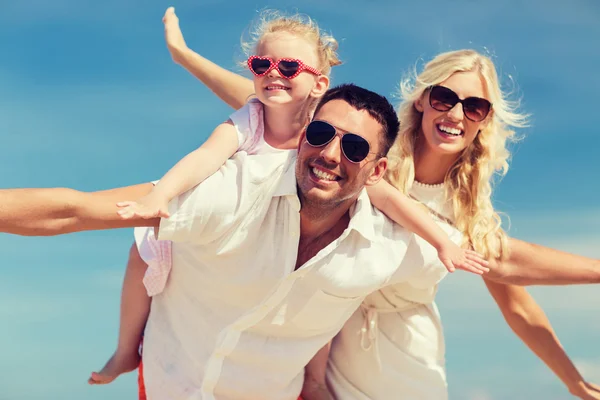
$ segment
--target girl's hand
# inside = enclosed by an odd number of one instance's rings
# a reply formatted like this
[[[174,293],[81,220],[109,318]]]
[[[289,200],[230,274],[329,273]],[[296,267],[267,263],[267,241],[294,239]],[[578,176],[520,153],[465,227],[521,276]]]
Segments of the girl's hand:
[[[175,12],[174,7],[169,7],[166,11],[162,21],[164,22],[165,38],[167,47],[173,59],[176,63],[180,63],[181,54],[187,49],[187,45],[185,41],[179,25],[179,20]]]
[[[472,250],[463,249],[451,241],[449,241],[438,249],[438,257],[445,266],[449,272],[454,272],[457,268],[480,275],[489,271],[488,265],[488,261],[484,259],[482,255]]]
[[[168,210],[168,199],[157,196],[151,193],[141,198],[137,202],[133,201],[126,201],[117,203],[117,206],[121,208],[117,213],[121,216],[122,219],[130,219],[136,217],[146,219],[157,218],[167,218],[170,216]]]

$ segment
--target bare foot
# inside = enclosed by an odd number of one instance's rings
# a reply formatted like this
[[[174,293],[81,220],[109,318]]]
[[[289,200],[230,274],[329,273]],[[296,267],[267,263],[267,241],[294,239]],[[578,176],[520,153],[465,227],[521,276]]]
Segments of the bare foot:
[[[102,369],[101,371],[92,373],[88,381],[89,385],[102,384],[107,384],[113,381],[121,374],[133,371],[138,367],[140,360],[140,356],[137,351],[131,354],[122,354],[118,352],[115,352]]]

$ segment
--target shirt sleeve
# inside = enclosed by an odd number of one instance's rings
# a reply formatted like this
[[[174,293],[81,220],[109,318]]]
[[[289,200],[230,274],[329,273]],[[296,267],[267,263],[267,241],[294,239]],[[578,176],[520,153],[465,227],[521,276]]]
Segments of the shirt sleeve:
[[[281,179],[286,166],[294,159],[289,153],[280,153],[257,155],[249,155],[244,152],[238,152],[223,164],[219,170],[194,188],[172,200],[169,204],[170,217],[161,219],[158,235],[158,240],[170,240],[174,242],[185,242],[198,245],[204,245],[215,241],[225,236],[241,226],[250,213],[268,205]]]
[[[239,202],[240,194],[249,184],[247,169],[243,166],[247,157],[246,153],[236,153],[233,157],[226,161],[220,169],[197,186],[175,198],[169,204],[169,210],[170,218],[161,218],[158,234],[158,240],[170,240],[174,242],[186,242],[198,244],[205,244],[211,241],[229,227],[238,216],[239,212]]]
[[[262,105],[257,99],[252,99],[240,109],[230,115],[229,119],[231,120],[236,130],[238,139],[238,151],[244,151],[250,154],[256,153],[256,149],[261,139],[264,130],[263,123]]]
[[[418,235],[414,235],[414,240],[410,243],[405,260],[405,262],[414,263],[419,263],[420,267],[417,272],[409,280],[410,285],[416,288],[426,289],[437,285],[448,273],[446,268],[439,259],[437,251],[434,247]],[[436,221],[438,225],[449,237],[455,243],[460,244],[462,237],[461,233],[456,229],[444,222]]]

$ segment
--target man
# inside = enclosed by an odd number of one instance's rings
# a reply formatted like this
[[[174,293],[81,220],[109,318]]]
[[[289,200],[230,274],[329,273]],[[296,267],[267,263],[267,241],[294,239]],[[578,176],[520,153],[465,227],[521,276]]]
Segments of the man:
[[[159,228],[159,238],[173,240],[173,267],[169,283],[162,295],[154,298],[145,336],[144,371],[149,398],[229,398],[294,399],[301,390],[303,369],[315,353],[333,337],[366,295],[385,285],[417,279],[423,274],[436,273],[436,260],[423,260],[410,232],[394,224],[370,205],[363,187],[380,181],[387,166],[386,154],[396,135],[398,123],[394,110],[385,98],[351,84],[329,90],[315,112],[315,120],[327,122],[335,131],[332,140],[321,146],[310,145],[302,138],[297,157],[277,154],[250,157],[241,152],[201,185],[171,202],[169,220],[121,221],[117,215],[115,203],[125,198],[135,199],[147,193],[151,186],[146,185],[89,194],[63,189],[0,191],[0,231],[33,235],[53,234],[84,230],[148,225]],[[349,162],[341,149],[350,150],[344,136],[353,133],[365,139],[371,147],[365,159],[357,163]]]
[[[436,264],[438,260],[422,260],[417,246],[411,246],[412,234],[389,220],[371,206],[364,187],[380,181],[387,167],[386,154],[396,137],[399,125],[394,109],[384,97],[353,85],[345,85],[329,91],[315,112],[316,125],[321,135],[330,133],[333,139],[322,146],[310,145],[303,137],[297,155],[281,153],[259,156],[237,155],[197,188],[175,199],[170,206],[171,217],[167,220],[121,221],[116,214],[115,200],[140,197],[150,189],[145,185],[87,195],[66,189],[4,191],[0,196],[1,230],[21,234],[49,234],[85,230],[147,225],[157,227],[159,238],[173,240],[173,268],[168,285],[162,294],[154,298],[144,340],[144,373],[149,399],[228,398],[294,399],[300,393],[305,365],[339,330],[368,294],[389,283],[406,281]],[[355,145],[348,133],[360,136],[370,145],[365,158],[358,163],[345,158]]]

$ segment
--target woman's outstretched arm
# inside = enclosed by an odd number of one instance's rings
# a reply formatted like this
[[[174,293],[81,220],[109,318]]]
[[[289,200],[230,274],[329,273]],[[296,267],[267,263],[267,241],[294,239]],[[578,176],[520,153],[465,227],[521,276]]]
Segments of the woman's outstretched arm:
[[[510,238],[509,243],[509,256],[504,260],[490,260],[489,266],[490,271],[485,277],[498,282],[520,285],[559,285],[600,283],[600,260],[585,257]]]
[[[485,280],[487,287],[500,309],[506,321],[515,334],[546,364],[565,385],[571,394],[580,398],[588,400],[600,399],[600,387],[596,385],[586,382],[566,353],[544,312],[524,287],[498,283]]]

